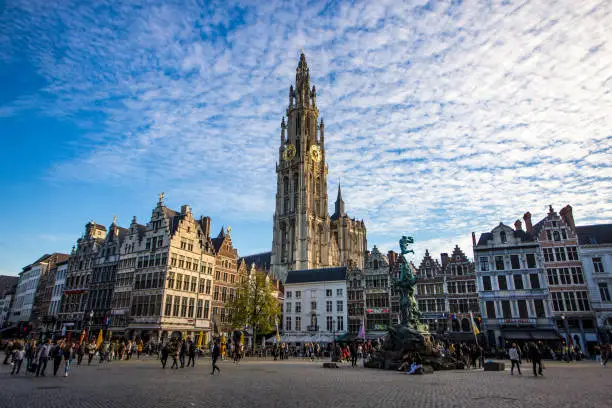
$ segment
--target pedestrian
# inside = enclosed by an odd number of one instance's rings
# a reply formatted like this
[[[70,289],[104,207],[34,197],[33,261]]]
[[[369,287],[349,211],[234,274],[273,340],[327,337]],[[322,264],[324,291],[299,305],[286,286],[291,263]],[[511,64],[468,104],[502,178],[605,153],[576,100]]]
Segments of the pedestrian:
[[[36,346],[34,341],[33,340],[27,343],[26,344],[25,349],[26,369],[26,373],[31,370],[33,361],[35,356],[36,356]]]
[[[64,360],[64,376],[67,377],[71,367],[72,356],[74,351],[74,349],[73,345],[69,342],[65,342],[65,344],[62,351],[62,355]]]
[[[532,362],[533,366],[533,370],[534,376],[538,375],[543,376],[542,354],[538,347],[534,342],[529,342],[529,357]],[[536,365],[538,369],[536,372]]]
[[[58,371],[61,364],[62,359],[63,345],[63,341],[58,341],[53,347],[51,352],[51,356],[53,360],[53,375],[56,376],[57,372]]]
[[[90,365],[93,358],[95,354],[96,350],[96,345],[95,341],[92,340],[87,346],[88,360],[88,365]]]
[[[356,343],[352,342],[350,348],[351,362],[351,366],[354,367],[358,366],[357,365],[357,357],[358,359]]]
[[[184,368],[185,364],[185,357],[187,353],[187,346],[188,348],[187,342],[183,340],[183,341],[180,342],[179,357],[180,364],[181,368]]]
[[[178,340],[175,340],[172,344],[171,349],[171,351],[170,349],[172,355],[173,361],[171,368],[171,369],[174,368],[178,369],[180,367],[178,366],[179,352],[180,346]]]
[[[165,369],[168,357],[169,352],[168,343],[164,344],[161,350],[161,353],[160,360],[162,364],[162,368]]]
[[[602,367],[606,368],[608,360],[609,360],[610,352],[610,344],[607,342],[601,346],[601,363]]]
[[[143,350],[143,344],[141,339],[137,344],[137,359],[139,360],[141,354]]]
[[[217,338],[214,343],[212,354],[212,371],[210,375],[214,377],[215,369],[219,372],[220,375],[220,370],[218,366],[216,364],[217,360],[219,357],[221,352],[220,348],[219,341]]]
[[[516,365],[519,375],[522,375],[520,368],[521,361],[519,352],[515,343],[513,343],[511,348],[509,350],[509,355],[511,362],[511,375],[513,375],[514,368]]]
[[[13,357],[13,363],[14,363],[11,375],[18,375],[24,358],[25,358],[25,352],[24,348],[20,348],[14,352]]]
[[[188,338],[187,344],[186,351],[188,358],[187,367],[191,366],[190,365],[190,363],[192,367],[195,367],[195,360],[196,350],[195,346],[190,338]]]
[[[38,353],[37,364],[36,376],[45,376],[45,372],[50,355],[52,347],[50,338],[46,344],[42,345]]]
[[[83,357],[85,354],[87,346],[85,341],[84,341],[80,343],[80,344],[77,351],[77,365],[80,365],[83,359]]]
[[[9,363],[9,358],[13,357],[12,356],[14,343],[13,340],[9,340],[5,347],[5,358],[3,363],[4,365],[8,365]]]

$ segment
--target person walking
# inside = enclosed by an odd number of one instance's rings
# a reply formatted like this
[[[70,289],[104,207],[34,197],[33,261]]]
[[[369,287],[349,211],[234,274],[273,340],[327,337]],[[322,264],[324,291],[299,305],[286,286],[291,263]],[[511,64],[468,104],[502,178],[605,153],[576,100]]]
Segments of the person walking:
[[[351,363],[351,367],[356,367],[357,365],[357,348],[355,343],[353,341],[350,346]]]
[[[13,340],[9,340],[5,347],[5,358],[3,362],[4,365],[8,365],[9,364],[9,360],[12,355],[13,351],[14,344]]]
[[[162,369],[165,369],[167,362],[169,351],[168,344],[164,344],[161,350],[160,360],[162,364]]]
[[[610,353],[610,344],[607,342],[601,346],[601,363],[602,367],[606,368],[607,367],[607,363],[609,359]]]
[[[172,355],[173,361],[171,368],[171,369],[175,368],[177,369],[180,367],[178,366],[179,352],[180,346],[178,340],[176,340],[172,343],[170,351]]]
[[[518,372],[519,375],[522,375],[520,368],[521,361],[519,352],[515,343],[513,343],[511,348],[509,350],[509,355],[511,362],[511,375],[513,375],[514,368],[516,365]]]
[[[534,376],[538,375],[543,376],[542,356],[541,352],[538,347],[534,342],[529,342],[529,357],[532,362],[533,366],[533,370]],[[538,369],[536,372],[536,367]]]
[[[36,373],[36,377],[41,376],[45,377],[45,372],[50,355],[52,346],[49,338],[46,343],[41,347],[38,353],[38,364]]]
[[[92,340],[87,346],[88,360],[88,365],[90,365],[93,358],[95,354],[96,350],[96,345],[95,341]]]
[[[53,359],[53,374],[55,377],[57,373],[61,364],[62,359],[63,345],[63,341],[60,341],[53,346],[52,350],[51,355]]]
[[[81,365],[81,363],[85,354],[87,346],[85,341],[83,341],[79,346],[77,352],[77,365]]]
[[[188,357],[187,367],[191,366],[195,368],[195,357],[196,353],[195,346],[190,338],[188,338],[187,343],[186,349],[186,353]]]
[[[26,374],[31,370],[32,364],[36,355],[36,348],[35,343],[32,339],[32,341],[26,343],[25,349],[26,369]]]
[[[181,341],[180,344],[179,359],[181,367],[182,368],[184,368],[185,364],[185,356],[187,353],[187,346],[188,348],[187,341]]]
[[[215,369],[219,372],[220,375],[220,370],[218,366],[216,364],[217,360],[219,357],[221,352],[220,348],[219,341],[217,338],[214,343],[213,349],[212,352],[212,371],[210,375],[214,377]]]
[[[67,377],[70,370],[71,366],[72,357],[74,352],[74,348],[72,344],[69,342],[65,342],[65,344],[62,351],[62,355],[64,360],[64,376]]]
[[[143,350],[143,344],[141,339],[137,344],[137,359],[139,360]]]
[[[11,372],[11,375],[18,375],[22,364],[25,357],[25,350],[22,348],[20,348],[14,352],[13,359],[13,364],[14,362],[13,368]]]

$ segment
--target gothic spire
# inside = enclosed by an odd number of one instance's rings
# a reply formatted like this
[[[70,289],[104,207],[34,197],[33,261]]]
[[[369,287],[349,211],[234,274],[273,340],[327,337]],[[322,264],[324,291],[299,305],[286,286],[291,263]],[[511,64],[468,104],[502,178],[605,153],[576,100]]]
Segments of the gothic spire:
[[[337,218],[343,217],[345,215],[344,202],[342,198],[340,182],[339,181],[338,188],[338,192],[337,199],[335,205],[335,212],[334,217]]]

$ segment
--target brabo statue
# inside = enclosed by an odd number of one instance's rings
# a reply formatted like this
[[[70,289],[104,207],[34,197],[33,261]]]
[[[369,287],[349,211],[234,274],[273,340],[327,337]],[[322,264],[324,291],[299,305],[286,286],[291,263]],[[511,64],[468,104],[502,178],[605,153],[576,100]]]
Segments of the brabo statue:
[[[413,237],[402,236],[399,242],[401,255],[401,261],[399,278],[395,280],[394,287],[398,290],[400,297],[400,323],[411,328],[418,329],[420,318],[420,314],[417,302],[414,296],[415,286],[417,278],[414,274],[412,268],[405,255],[409,253],[414,254],[413,250],[409,249],[409,245],[414,243]]]

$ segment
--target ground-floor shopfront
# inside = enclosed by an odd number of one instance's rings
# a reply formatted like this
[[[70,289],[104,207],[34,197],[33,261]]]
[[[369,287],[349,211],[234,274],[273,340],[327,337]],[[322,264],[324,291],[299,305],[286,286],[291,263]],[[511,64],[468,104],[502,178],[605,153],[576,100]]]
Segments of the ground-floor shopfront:
[[[565,343],[575,348],[579,348],[586,356],[593,355],[599,342],[598,334],[594,317],[590,315],[581,316],[560,314],[562,315],[555,316],[555,325],[561,339]]]

